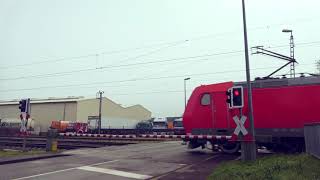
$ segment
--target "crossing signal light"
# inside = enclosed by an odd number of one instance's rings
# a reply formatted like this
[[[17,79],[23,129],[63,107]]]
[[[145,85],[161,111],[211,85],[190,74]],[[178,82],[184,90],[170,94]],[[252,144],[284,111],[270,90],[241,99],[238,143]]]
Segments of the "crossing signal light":
[[[21,110],[19,111],[22,112],[29,113],[30,101],[30,99],[23,99],[19,101],[19,107],[17,107]]]
[[[19,103],[19,108],[21,112],[26,112],[26,107],[27,101],[25,100],[20,100]]]
[[[230,109],[239,108],[243,108],[244,104],[243,89],[243,87],[241,86],[235,86],[233,87],[228,89],[226,93],[227,97],[227,100],[228,106]]]
[[[231,104],[233,108],[242,108],[244,106],[243,101],[244,97],[243,99],[243,87],[241,86],[234,86],[236,87],[232,87],[231,100]]]
[[[235,89],[233,93],[234,95],[236,97],[240,95],[240,93],[236,88],[236,91]]]

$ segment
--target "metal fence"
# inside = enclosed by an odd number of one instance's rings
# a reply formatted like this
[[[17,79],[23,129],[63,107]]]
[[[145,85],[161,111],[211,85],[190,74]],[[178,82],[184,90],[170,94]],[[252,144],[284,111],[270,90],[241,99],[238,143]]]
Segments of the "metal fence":
[[[305,124],[304,128],[304,132],[306,151],[307,153],[312,155],[320,159],[320,122],[316,123],[308,124]]]

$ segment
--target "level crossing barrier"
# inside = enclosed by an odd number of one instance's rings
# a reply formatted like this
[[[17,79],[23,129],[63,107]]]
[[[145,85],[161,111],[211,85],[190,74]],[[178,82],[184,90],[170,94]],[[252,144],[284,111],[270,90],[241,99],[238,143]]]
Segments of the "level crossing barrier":
[[[102,134],[85,134],[67,133],[61,133],[58,135],[66,137],[87,137],[100,138],[98,137],[105,138],[153,138],[160,139],[158,138],[173,139],[198,139],[217,140],[230,140],[231,138],[231,136],[219,135],[154,135],[150,134],[132,135],[120,135]]]

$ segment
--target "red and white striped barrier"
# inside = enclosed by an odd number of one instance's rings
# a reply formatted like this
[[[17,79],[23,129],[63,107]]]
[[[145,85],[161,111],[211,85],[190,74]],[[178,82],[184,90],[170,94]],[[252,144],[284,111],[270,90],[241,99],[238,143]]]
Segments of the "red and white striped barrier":
[[[150,135],[146,134],[148,135],[140,135],[140,137],[149,138],[173,138],[190,139],[206,139],[210,140],[219,139],[224,139],[226,140],[231,139],[231,136],[219,135]]]
[[[228,140],[232,138],[232,136],[218,135],[154,135],[150,134],[136,135],[119,135],[101,134],[85,134],[67,133],[59,133],[60,136],[75,137],[94,137],[113,138],[159,138],[178,139],[198,139],[217,140]]]
[[[134,135],[117,135],[101,134],[84,134],[68,133],[59,133],[60,136],[75,137],[97,137],[112,138],[135,138],[138,136]]]

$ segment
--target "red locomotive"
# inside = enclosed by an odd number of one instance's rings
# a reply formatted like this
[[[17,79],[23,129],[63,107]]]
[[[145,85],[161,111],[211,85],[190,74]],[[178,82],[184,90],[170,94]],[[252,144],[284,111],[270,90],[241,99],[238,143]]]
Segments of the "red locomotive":
[[[314,76],[309,77],[289,78],[258,80],[252,81],[253,110],[256,142],[258,146],[263,146],[275,150],[285,150],[302,151],[304,148],[304,134],[303,129],[305,123],[319,122],[320,114],[318,111],[320,106],[320,77]],[[228,89],[234,86],[242,86],[244,89],[244,102],[243,115],[248,116],[246,82],[226,82],[217,84],[203,85],[196,88],[191,95],[184,113],[183,120],[184,127],[187,134],[198,135],[233,135],[236,125],[233,119],[234,116],[239,116],[239,109],[229,109],[226,101],[227,97],[226,93]],[[239,142],[235,141],[224,142],[216,140],[209,141],[214,145],[219,145],[224,152],[232,153],[238,151],[240,147]],[[202,139],[189,140],[189,148],[204,147],[208,140]],[[248,130],[249,124],[248,119],[244,125]]]

